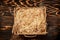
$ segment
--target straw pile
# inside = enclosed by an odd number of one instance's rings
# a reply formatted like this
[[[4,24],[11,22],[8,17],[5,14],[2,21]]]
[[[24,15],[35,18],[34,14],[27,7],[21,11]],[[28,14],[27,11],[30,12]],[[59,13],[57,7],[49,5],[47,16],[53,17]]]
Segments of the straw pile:
[[[23,8],[16,8],[15,10],[14,19],[14,23],[12,32],[15,34],[19,35],[20,34],[46,34],[46,8],[44,7],[36,7],[28,8],[30,7],[26,8],[22,7]]]

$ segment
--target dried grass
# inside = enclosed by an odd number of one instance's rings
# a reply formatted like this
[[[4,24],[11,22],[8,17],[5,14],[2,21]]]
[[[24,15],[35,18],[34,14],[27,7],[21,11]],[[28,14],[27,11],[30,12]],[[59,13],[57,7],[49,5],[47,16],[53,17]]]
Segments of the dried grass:
[[[26,8],[22,7],[23,8],[16,8],[15,10],[14,19],[14,23],[12,32],[15,34],[19,35],[20,34],[46,34],[46,8],[44,7],[36,7],[28,8],[30,7]]]

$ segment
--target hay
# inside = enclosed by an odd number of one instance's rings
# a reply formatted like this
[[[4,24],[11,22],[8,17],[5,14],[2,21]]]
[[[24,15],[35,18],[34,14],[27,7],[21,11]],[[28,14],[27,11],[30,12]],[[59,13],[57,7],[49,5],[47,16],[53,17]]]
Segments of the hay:
[[[46,8],[44,7],[34,7],[28,8],[30,7],[26,8],[22,7],[20,8],[16,8],[15,10],[14,19],[14,23],[12,32],[17,35],[22,34],[46,34]]]

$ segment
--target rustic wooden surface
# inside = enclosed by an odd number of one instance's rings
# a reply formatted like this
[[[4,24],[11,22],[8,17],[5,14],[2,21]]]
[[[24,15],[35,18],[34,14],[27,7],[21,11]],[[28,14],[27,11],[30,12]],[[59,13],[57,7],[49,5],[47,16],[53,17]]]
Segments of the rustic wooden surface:
[[[10,10],[14,8],[14,6],[12,6],[12,8],[11,7],[10,3],[9,6],[3,3],[1,0],[0,3],[1,5],[0,5],[0,40],[10,40],[10,39],[13,40],[14,39],[14,40],[56,40],[57,36],[59,34],[60,31],[59,30],[60,30],[60,11],[58,13],[57,15],[56,14],[52,14],[50,15],[49,12],[51,13],[50,11],[47,12],[48,16],[47,16],[47,23],[49,24],[47,26],[48,28],[47,29],[48,30],[48,34],[47,35],[44,35],[42,36],[41,35],[34,38],[26,38],[22,36],[17,36],[12,34],[11,32],[12,31],[12,24],[13,24],[13,12],[12,12],[13,10]],[[9,15],[9,19],[12,21],[12,24],[9,23],[8,25],[11,26],[11,27],[8,27],[8,29],[5,29],[5,26],[1,25],[1,22],[2,22],[2,15],[4,15],[5,11],[6,13],[12,13],[12,14],[8,14]],[[59,8],[60,6],[59,6],[60,4],[59,4],[60,1],[54,1],[54,2],[53,1],[52,2],[50,1],[50,2],[44,2],[53,7],[55,7],[58,8],[60,10],[60,8]],[[47,7],[50,8],[49,10],[52,10],[52,8],[51,7]],[[10,17],[12,17],[11,20]],[[57,6],[55,4],[57,4]],[[6,10],[8,10],[8,12]],[[56,13],[55,11],[54,13]],[[8,20],[7,18],[6,20]],[[10,22],[9,20],[8,22]],[[3,30],[1,28],[3,28]],[[55,9],[53,8],[53,9]],[[53,15],[51,16],[51,15]],[[3,18],[3,19],[5,19]],[[6,21],[4,20],[4,21]],[[58,20],[56,21],[56,20]],[[2,3],[1,2],[2,2]],[[6,8],[6,9],[5,9]],[[53,10],[54,11],[54,10]],[[53,12],[52,12],[53,13]]]

